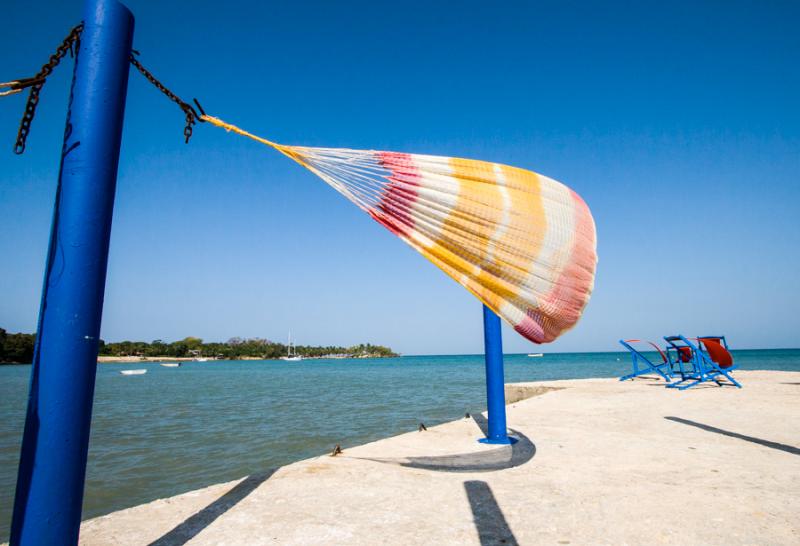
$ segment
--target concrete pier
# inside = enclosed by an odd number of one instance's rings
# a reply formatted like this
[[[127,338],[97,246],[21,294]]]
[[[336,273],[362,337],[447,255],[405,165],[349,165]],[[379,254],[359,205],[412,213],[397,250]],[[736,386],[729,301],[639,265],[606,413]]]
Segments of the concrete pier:
[[[342,455],[317,457],[227,483],[138,506],[82,523],[81,545],[356,544],[726,544],[799,544],[800,532],[800,372],[736,372],[745,389],[709,386],[683,392],[664,388],[661,381],[645,379],[621,383],[611,378],[508,385],[508,426],[521,440],[510,447],[478,444],[486,419],[476,416],[344,450]]]

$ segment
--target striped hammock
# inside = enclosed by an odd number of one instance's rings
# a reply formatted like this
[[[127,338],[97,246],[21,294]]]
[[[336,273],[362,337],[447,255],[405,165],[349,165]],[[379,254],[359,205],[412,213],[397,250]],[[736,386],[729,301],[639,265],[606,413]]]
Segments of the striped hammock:
[[[270,146],[306,167],[458,282],[529,340],[538,343],[550,342],[575,325],[588,301],[593,287],[597,259],[594,221],[586,204],[574,191],[552,179],[523,169],[482,161],[390,152],[281,145],[256,136],[211,116],[201,116],[205,121]]]

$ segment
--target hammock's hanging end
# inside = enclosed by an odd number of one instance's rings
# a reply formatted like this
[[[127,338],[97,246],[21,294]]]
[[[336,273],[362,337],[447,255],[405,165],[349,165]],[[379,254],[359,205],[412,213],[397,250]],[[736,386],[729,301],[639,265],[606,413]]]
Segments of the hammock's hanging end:
[[[22,92],[25,89],[32,86],[44,83],[46,78],[42,77],[34,77],[30,78],[25,78],[8,82],[4,82],[0,83],[0,88],[7,88],[10,90],[6,91],[0,92],[0,96],[7,96]]]
[[[310,170],[459,283],[527,339],[535,343],[549,343],[575,325],[580,318],[592,292],[597,259],[594,221],[586,204],[574,191],[557,181],[527,170],[483,161],[383,151],[281,145],[257,136],[215,117],[203,114],[201,119],[231,132],[270,146]]]

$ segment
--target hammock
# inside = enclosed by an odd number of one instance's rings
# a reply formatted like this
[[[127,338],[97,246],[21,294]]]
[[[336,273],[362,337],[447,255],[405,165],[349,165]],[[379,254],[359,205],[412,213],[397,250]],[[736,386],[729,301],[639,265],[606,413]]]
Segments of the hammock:
[[[559,182],[523,169],[481,161],[404,153],[281,145],[256,136],[214,117],[203,115],[201,119],[274,148],[310,170],[462,285],[530,341],[541,343],[552,341],[578,321],[593,289],[596,261],[596,241],[594,221],[587,206],[577,194]]]

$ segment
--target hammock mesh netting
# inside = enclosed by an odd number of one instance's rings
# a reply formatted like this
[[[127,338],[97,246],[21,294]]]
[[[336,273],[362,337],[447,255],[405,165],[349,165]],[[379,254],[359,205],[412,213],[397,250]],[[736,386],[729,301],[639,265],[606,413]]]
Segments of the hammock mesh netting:
[[[405,153],[281,145],[256,136],[211,116],[203,116],[204,120],[272,147],[310,170],[462,285],[527,339],[537,343],[551,342],[574,325],[580,317],[592,291],[597,259],[595,225],[589,209],[577,194],[561,183],[530,171],[489,162]]]

